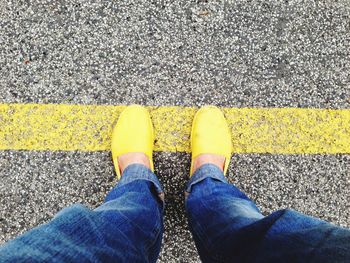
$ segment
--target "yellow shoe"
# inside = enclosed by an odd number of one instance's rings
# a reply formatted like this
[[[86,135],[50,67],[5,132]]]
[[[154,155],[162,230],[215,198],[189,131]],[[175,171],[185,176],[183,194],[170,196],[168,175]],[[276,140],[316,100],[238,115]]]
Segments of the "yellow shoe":
[[[216,107],[212,106],[205,106],[200,109],[196,114],[193,121],[191,135],[191,140],[192,158],[190,176],[192,176],[193,162],[195,158],[201,154],[215,154],[220,155],[225,157],[224,174],[226,174],[231,158],[232,148],[231,133],[228,127],[227,122],[221,110]]]
[[[151,168],[152,172],[154,170],[152,154],[153,154],[154,132],[152,122],[149,113],[147,109],[141,106],[137,105],[133,105],[127,107],[121,114],[115,127],[113,131],[111,148],[113,161],[118,178],[118,180],[121,176],[121,174],[118,162],[118,157],[126,153],[135,152],[144,153],[150,160]]]

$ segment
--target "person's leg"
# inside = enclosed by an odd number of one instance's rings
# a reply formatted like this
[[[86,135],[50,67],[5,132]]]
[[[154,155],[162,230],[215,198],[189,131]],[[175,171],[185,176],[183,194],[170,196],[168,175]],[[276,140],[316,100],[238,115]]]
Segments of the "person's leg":
[[[201,258],[203,262],[299,262],[350,262],[350,231],[327,223],[318,219],[306,216],[291,210],[280,210],[266,217],[262,215],[254,203],[236,187],[228,183],[224,175],[227,170],[230,161],[232,146],[231,134],[223,113],[216,107],[203,107],[196,114],[193,121],[191,136],[192,161],[191,166],[190,179],[187,189],[186,211],[188,215],[189,225]]]
[[[107,196],[104,204],[94,210],[89,209],[81,205],[74,205],[59,212],[51,222],[35,228],[0,247],[0,262],[156,262],[160,249],[163,230],[162,216],[163,212],[163,203],[159,196],[162,192],[160,184],[156,176],[146,166],[139,164],[132,164],[125,169],[120,181]]]
[[[233,185],[228,183],[222,171],[218,166],[211,164],[205,164],[195,171],[188,184],[187,191],[186,209],[191,230],[202,261],[207,262],[350,262],[350,231],[311,217],[303,215],[292,210],[281,210],[264,217],[254,203],[243,193]]]
[[[164,195],[159,182],[153,172],[153,163],[152,159],[154,135],[153,127],[148,111],[143,107],[135,105],[126,108],[120,116],[116,126],[113,130],[111,147],[113,160],[117,175],[120,180],[116,187],[108,194],[104,204],[92,211],[81,205],[76,205],[63,210],[49,223],[36,228],[8,243],[0,248],[0,262],[155,262],[160,251],[163,229],[162,215]]]

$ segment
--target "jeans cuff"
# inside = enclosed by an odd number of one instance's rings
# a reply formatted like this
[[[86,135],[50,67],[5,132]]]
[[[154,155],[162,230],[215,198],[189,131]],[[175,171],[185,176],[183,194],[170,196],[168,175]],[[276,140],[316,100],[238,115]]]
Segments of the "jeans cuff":
[[[158,194],[162,194],[164,192],[160,183],[157,177],[150,169],[145,166],[141,164],[132,164],[128,166],[127,166],[123,173],[119,182],[118,181],[118,186],[124,185],[134,181],[137,180],[146,180],[152,182],[154,185]]]
[[[193,185],[198,183],[207,178],[212,178],[220,181],[225,183],[229,183],[228,182],[225,176],[221,170],[215,165],[211,164],[205,164],[196,170],[196,171],[191,177],[187,184],[186,191],[188,193],[190,193]]]

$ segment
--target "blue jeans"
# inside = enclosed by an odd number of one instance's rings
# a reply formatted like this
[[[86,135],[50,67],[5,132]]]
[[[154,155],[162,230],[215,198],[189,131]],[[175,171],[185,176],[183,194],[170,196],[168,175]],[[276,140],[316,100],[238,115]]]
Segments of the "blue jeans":
[[[187,190],[190,194],[187,199],[186,206],[190,227],[202,262],[338,262],[350,262],[350,230],[338,227],[321,220],[301,214],[289,209],[280,210],[264,217],[254,203],[243,193],[233,185],[229,184],[220,170],[215,165],[205,165],[195,172],[189,183]]]
[[[291,210],[281,210],[264,217],[252,201],[236,187],[228,183],[220,170],[215,165],[204,165],[191,177],[186,190],[188,194],[186,205],[189,223],[202,262],[350,262],[350,231],[311,217],[306,216]],[[163,231],[163,192],[157,177],[148,169],[141,165],[131,165],[125,171],[119,183],[107,196],[104,204],[94,210],[76,204],[59,212],[51,222],[35,228],[0,247],[0,262],[156,262],[160,250]]]

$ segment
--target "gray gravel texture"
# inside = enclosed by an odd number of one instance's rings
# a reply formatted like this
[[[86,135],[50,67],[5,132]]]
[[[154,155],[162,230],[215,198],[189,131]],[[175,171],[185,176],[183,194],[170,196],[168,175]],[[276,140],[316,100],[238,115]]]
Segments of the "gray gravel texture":
[[[345,108],[350,106],[350,2],[346,0],[306,1],[295,0],[273,1],[240,0],[224,1],[177,1],[133,0],[119,1],[107,0],[1,0],[0,5],[0,74],[3,78],[0,84],[0,101],[13,102],[121,104],[137,103],[149,105],[200,105],[208,103],[223,106],[244,106]]]
[[[88,0],[84,1],[52,0],[0,0],[0,102],[98,104],[126,104],[195,106],[210,104],[231,107],[291,107],[350,108],[350,2],[345,0],[333,1],[256,1],[176,1],[127,0],[123,1]],[[59,210],[73,203],[82,203],[90,207],[97,207],[116,181],[109,153],[0,151],[0,244],[30,228],[48,220]],[[233,155],[229,179],[247,193],[266,214],[277,209],[288,207],[350,228],[350,155]],[[183,191],[189,167],[189,155],[181,153],[155,153],[156,171],[165,186],[167,202],[165,218],[166,230],[159,262],[199,262],[184,214]]]
[[[59,210],[73,203],[81,203],[93,208],[99,205],[108,191],[112,188],[116,181],[112,165],[110,153],[104,152],[85,153],[69,152],[39,152],[17,151],[2,151],[0,156],[0,219],[1,243],[34,226],[47,221]],[[350,181],[349,177],[350,155],[249,155],[233,155],[229,173],[229,180],[247,193],[257,204],[265,215],[277,209],[289,207],[345,227],[350,227]],[[190,159],[190,155],[158,152],[155,156],[155,170],[164,186],[166,196],[165,229],[162,251],[159,262],[198,262],[198,257],[188,227],[184,209],[184,197],[183,192],[188,174]]]

